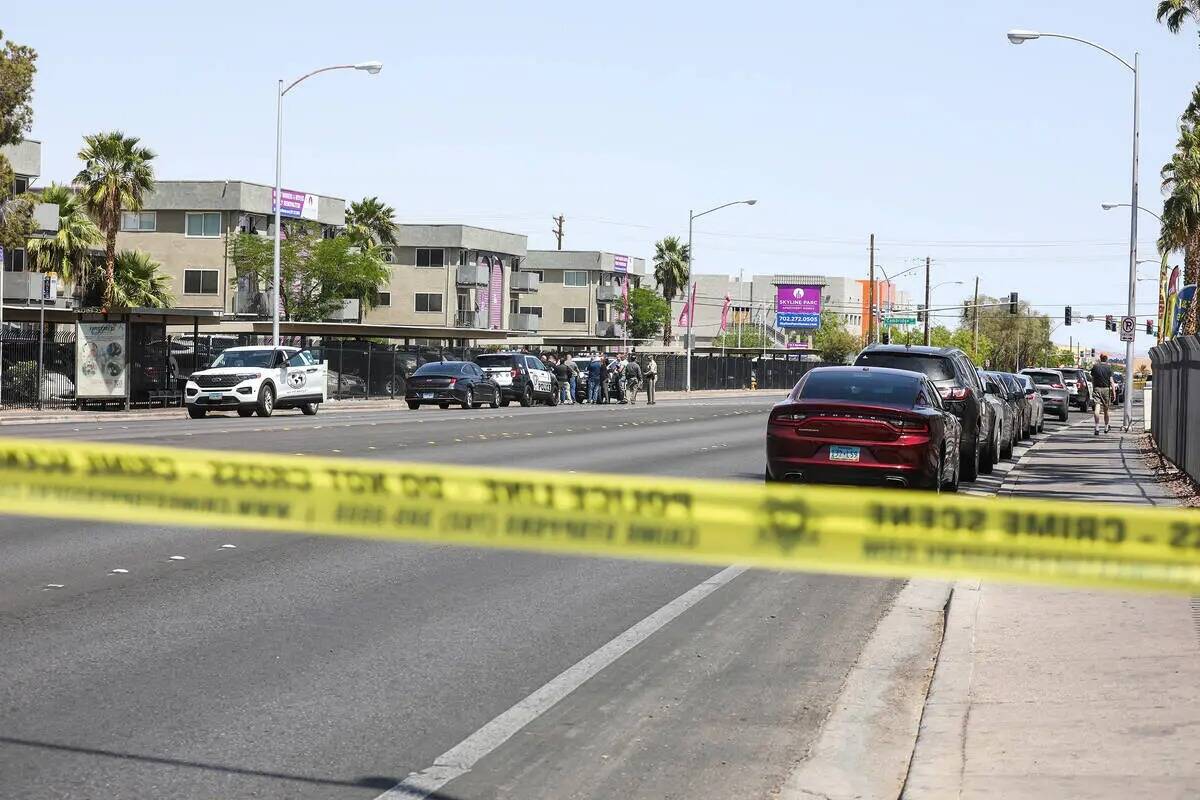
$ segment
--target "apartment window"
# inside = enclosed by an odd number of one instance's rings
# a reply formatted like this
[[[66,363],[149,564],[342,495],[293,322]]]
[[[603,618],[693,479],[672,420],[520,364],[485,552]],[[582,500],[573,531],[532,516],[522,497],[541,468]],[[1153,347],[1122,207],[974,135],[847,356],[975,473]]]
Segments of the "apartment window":
[[[514,314],[518,313],[519,305],[519,295],[514,295],[510,297],[510,313]]]
[[[147,231],[152,232],[156,230],[156,212],[152,211],[131,212],[127,211],[122,213],[121,222],[121,229],[124,231]]]
[[[442,312],[442,294],[438,293],[415,293],[415,312]]]
[[[568,307],[563,309],[563,323],[586,323],[586,308],[580,307]]]
[[[391,307],[391,291],[378,291],[375,295],[375,305],[379,307]]]
[[[184,269],[184,294],[217,294],[219,283],[219,271],[215,269]]]
[[[29,179],[25,177],[19,176],[14,178],[13,187],[13,195],[16,196],[20,195],[28,191]]]
[[[564,286],[581,287],[585,287],[589,284],[587,271],[581,270],[568,270],[563,272],[563,282]]]
[[[3,250],[3,269],[7,272],[23,272],[26,268],[26,251],[21,248],[17,248],[10,250]]]
[[[597,322],[607,322],[607,304],[597,304]]]
[[[214,238],[220,235],[221,216],[220,212],[197,212],[186,214],[185,220],[186,222],[185,235],[189,237],[201,237]]]
[[[468,253],[466,249],[460,249],[458,252],[458,265],[463,266],[467,265],[468,261]]]
[[[379,251],[380,257],[383,262],[389,264],[394,263],[395,255],[392,247],[381,247]]]
[[[470,298],[468,292],[457,292],[457,305],[456,307],[458,311],[465,311],[472,310],[470,303]]]
[[[543,314],[543,308],[540,306],[527,306],[525,307],[520,307],[519,313],[528,315],[532,315],[540,318]]]
[[[443,248],[416,248],[416,259],[415,263],[417,267],[443,267],[445,264],[445,253]]]

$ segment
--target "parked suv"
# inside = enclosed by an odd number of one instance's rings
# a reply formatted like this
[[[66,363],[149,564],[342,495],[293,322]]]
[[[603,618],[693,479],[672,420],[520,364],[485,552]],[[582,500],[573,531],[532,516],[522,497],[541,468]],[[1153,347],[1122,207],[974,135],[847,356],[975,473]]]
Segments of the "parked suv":
[[[559,401],[558,383],[554,376],[536,356],[517,352],[479,354],[474,360],[499,386],[501,393],[500,405],[505,406],[512,400],[517,400],[523,406],[530,406],[539,401],[543,401],[552,406],[557,405]]]
[[[993,428],[992,409],[984,399],[984,391],[976,368],[961,349],[902,345],[871,345],[859,353],[855,361],[855,366],[886,367],[924,373],[937,387],[945,408],[959,418],[961,425],[960,447],[961,475],[962,480],[976,480],[980,471],[981,456],[989,453]]]
[[[1031,378],[1043,398],[1045,412],[1055,413],[1059,420],[1064,422],[1068,420],[1070,397],[1062,372],[1058,369],[1042,368],[1027,368],[1022,370],[1023,374]]]

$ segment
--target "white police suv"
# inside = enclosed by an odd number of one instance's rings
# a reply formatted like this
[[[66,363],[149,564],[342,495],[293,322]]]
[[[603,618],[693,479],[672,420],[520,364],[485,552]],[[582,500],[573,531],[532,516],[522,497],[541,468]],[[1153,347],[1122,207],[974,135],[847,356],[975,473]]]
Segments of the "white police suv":
[[[269,417],[275,409],[298,408],[306,415],[315,415],[327,396],[327,363],[317,361],[308,351],[290,347],[250,346],[229,348],[218,355],[209,368],[193,373],[186,382],[184,397],[185,405],[191,418],[202,418],[211,410],[236,410],[240,416],[247,417],[257,412],[259,416]]]

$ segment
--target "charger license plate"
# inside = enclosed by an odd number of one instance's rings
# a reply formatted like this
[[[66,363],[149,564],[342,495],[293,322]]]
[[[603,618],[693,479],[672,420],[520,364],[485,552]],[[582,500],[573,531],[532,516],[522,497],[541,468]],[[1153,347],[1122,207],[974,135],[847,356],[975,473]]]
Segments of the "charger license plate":
[[[858,462],[860,459],[860,447],[841,446],[833,445],[830,449],[829,457],[831,461],[850,462]]]

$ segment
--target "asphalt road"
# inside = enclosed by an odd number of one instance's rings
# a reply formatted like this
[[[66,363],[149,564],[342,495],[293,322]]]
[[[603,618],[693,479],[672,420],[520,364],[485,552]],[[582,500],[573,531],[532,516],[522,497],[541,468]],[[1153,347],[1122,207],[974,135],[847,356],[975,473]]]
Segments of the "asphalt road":
[[[442,798],[717,798],[766,796],[781,783],[811,742],[862,646],[898,588],[896,582],[572,558],[233,531],[99,525],[0,516],[0,798],[376,798],[415,772]],[[313,419],[285,411],[270,419],[225,417],[3,427],[2,435],[94,439],[204,448],[607,472],[622,480],[645,474],[761,480],[766,399],[742,397],[636,406],[322,413]],[[388,798],[425,796],[405,789]]]

